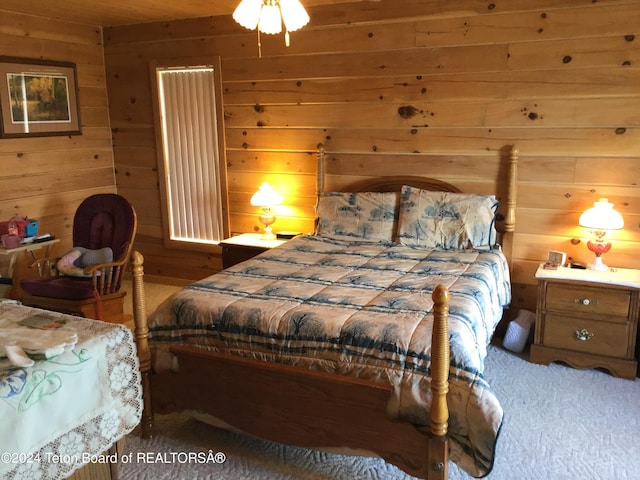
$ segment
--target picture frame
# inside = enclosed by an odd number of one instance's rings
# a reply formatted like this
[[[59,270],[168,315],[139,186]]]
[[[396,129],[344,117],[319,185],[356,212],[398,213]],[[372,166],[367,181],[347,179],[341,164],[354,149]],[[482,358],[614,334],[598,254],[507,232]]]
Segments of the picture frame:
[[[77,79],[75,63],[59,61],[0,56],[0,138],[16,138],[63,135],[81,135],[81,129]]]

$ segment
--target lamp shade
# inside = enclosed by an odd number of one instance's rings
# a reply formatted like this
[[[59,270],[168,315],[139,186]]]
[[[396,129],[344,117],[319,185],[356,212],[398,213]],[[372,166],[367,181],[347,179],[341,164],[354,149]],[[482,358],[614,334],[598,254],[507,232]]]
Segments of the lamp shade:
[[[268,182],[263,182],[259,189],[252,197],[250,201],[251,205],[255,206],[268,207],[279,205],[282,203],[282,196],[277,192],[273,188]]]
[[[282,22],[280,14],[280,8],[275,4],[265,4],[262,8],[258,25],[258,29],[265,34],[277,34],[282,32]]]
[[[594,206],[586,211],[580,216],[579,225],[594,230],[616,230],[624,227],[624,221],[620,213],[613,209],[613,204],[609,202],[607,198],[602,198],[598,201],[594,202]]]
[[[232,18],[238,23],[245,28],[253,30],[257,27],[260,19],[263,0],[242,0],[233,13]]]
[[[310,18],[306,11],[299,0],[280,0],[280,7],[282,15],[282,21],[284,22],[286,30],[290,32],[298,30],[304,26],[309,22]]]

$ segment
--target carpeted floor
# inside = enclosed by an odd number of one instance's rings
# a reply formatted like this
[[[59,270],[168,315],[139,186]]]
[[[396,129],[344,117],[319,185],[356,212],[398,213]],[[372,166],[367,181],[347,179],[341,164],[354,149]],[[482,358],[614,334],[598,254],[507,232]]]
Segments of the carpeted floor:
[[[154,283],[145,281],[144,283],[145,297],[145,305],[147,313],[148,314],[152,313],[158,305],[172,294],[180,290],[182,286],[178,285]],[[131,279],[125,279],[123,282],[123,287],[127,292],[124,301],[124,314],[133,315],[133,307],[132,302],[133,298],[132,291],[132,284]]]
[[[640,380],[633,381],[618,379],[599,371],[580,371],[556,364],[547,367],[533,364],[501,348],[492,346],[487,361],[487,377],[503,405],[505,417],[497,448],[496,465],[487,478],[491,480],[535,479],[556,480],[578,479],[583,480],[637,480],[640,475]],[[132,462],[121,466],[121,479],[175,480],[180,479],[235,480],[245,479],[272,480],[288,479],[389,480],[409,480],[413,479],[380,459],[336,455],[276,444],[220,430],[182,415],[157,416],[157,436],[151,440],[143,440],[134,434],[127,436],[125,456],[131,454]],[[225,462],[200,464],[185,462],[188,454],[207,456],[209,452],[224,454]],[[451,463],[449,478],[455,480],[471,478]],[[173,462],[171,456],[157,456],[163,452],[174,452]]]

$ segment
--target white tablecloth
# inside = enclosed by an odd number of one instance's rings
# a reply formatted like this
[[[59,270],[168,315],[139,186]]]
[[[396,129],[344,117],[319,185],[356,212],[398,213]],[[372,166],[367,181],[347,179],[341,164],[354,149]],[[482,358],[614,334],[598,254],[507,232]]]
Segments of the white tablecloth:
[[[130,330],[122,326],[49,312],[18,305],[0,303],[0,328],[16,328],[17,322],[35,314],[45,314],[68,321],[61,329],[77,332],[78,342],[74,348],[50,359],[37,360],[34,366],[26,368],[15,367],[5,358],[0,358],[0,478],[53,480],[66,477],[86,463],[100,461],[100,455],[139,423],[143,407],[139,367],[135,344]],[[29,329],[35,336],[43,330]]]

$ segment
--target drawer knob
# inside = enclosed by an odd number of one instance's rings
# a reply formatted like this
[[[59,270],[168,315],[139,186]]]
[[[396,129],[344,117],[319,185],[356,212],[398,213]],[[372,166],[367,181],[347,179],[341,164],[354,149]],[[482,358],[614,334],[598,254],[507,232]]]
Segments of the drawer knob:
[[[584,298],[582,299],[576,298],[575,301],[575,303],[581,304],[585,306],[594,305],[595,305],[599,302],[596,300],[592,300],[588,298]]]
[[[576,330],[574,333],[575,338],[581,341],[587,341],[591,339],[594,335],[593,333],[585,329],[580,329],[582,330]]]

